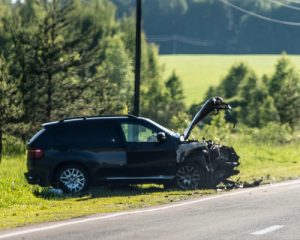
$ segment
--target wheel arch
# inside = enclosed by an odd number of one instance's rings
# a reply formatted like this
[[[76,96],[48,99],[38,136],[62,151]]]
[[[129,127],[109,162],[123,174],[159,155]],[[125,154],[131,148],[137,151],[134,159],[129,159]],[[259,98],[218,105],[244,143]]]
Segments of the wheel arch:
[[[204,170],[205,174],[207,174],[208,176],[209,171],[209,167],[206,160],[206,157],[203,151],[205,149],[201,148],[200,148],[192,150],[187,156],[186,156],[182,162],[182,164],[189,163],[197,164],[199,166]]]

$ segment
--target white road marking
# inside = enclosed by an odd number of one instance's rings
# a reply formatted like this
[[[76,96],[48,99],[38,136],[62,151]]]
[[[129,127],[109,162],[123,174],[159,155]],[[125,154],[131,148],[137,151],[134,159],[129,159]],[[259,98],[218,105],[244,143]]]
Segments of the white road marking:
[[[284,227],[284,225],[274,225],[272,226],[271,226],[267,228],[251,233],[251,235],[262,235],[275,231]]]
[[[155,207],[153,208],[130,211],[120,212],[102,216],[94,217],[88,217],[83,219],[75,220],[70,220],[51,224],[50,226],[38,227],[33,227],[28,229],[22,230],[18,230],[0,235],[0,239],[18,236],[27,234],[55,229],[72,225],[90,222],[102,220],[119,217],[119,216],[132,215],[140,214],[144,213],[160,211],[175,208],[194,204],[208,201],[225,197],[235,196],[236,195],[240,195],[251,192],[264,189],[275,188],[286,186],[290,186],[300,184],[300,180],[296,180],[292,181],[266,185],[259,187],[253,188],[245,190],[245,189],[238,190],[234,192],[226,193],[218,195],[194,200],[186,201],[165,206]]]

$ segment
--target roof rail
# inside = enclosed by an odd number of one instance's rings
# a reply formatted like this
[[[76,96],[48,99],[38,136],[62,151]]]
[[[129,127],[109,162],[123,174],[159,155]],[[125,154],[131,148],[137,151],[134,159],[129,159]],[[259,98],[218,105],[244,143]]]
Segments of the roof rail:
[[[128,114],[127,116],[132,118],[136,118],[138,117],[132,114]]]
[[[99,118],[104,117],[124,117],[137,118],[136,116],[129,114],[125,115],[127,114],[121,115],[123,114],[107,114],[103,115],[89,116],[85,116],[85,118],[97,118],[101,117]]]
[[[86,120],[88,118],[92,118],[107,117],[122,117],[137,118],[135,115],[129,114],[127,115],[101,115],[87,116],[83,116],[73,117],[65,118],[59,121],[60,123],[68,120],[74,120],[79,119]]]
[[[72,120],[81,119],[85,120],[87,118],[84,116],[80,116],[76,117],[73,117],[65,118],[59,121],[59,122],[63,122],[67,120]]]

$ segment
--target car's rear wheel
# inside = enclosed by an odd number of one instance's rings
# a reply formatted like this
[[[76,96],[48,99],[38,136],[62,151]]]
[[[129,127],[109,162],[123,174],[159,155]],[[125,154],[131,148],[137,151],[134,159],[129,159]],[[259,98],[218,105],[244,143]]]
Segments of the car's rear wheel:
[[[198,165],[191,163],[187,163],[178,167],[176,174],[176,183],[179,188],[186,190],[190,190],[200,188],[205,186],[205,181],[206,177],[203,170]]]
[[[61,189],[65,192],[70,193],[79,193],[84,191],[88,188],[89,184],[89,179],[86,170],[79,166],[75,165],[69,165],[61,168],[58,172],[56,176],[56,181]]]

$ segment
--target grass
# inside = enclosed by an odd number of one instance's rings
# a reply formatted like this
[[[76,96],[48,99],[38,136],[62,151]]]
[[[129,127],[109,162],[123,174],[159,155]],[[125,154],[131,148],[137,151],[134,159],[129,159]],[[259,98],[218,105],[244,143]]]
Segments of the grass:
[[[70,195],[58,196],[52,195],[45,189],[27,184],[22,174],[26,171],[25,162],[25,157],[5,157],[2,161],[0,168],[0,229],[9,228],[29,224],[50,221],[66,219],[96,213],[100,213],[113,212],[145,207],[186,199],[192,196],[199,196],[214,192],[211,190],[183,191],[171,190],[166,190],[160,185],[147,185],[135,186],[125,189],[118,189],[112,190],[106,187],[94,188],[89,192],[84,195],[80,195],[74,196]]]
[[[282,181],[282,180],[293,179],[300,177],[300,159],[299,150],[300,144],[295,143],[291,144],[279,145],[273,145],[263,144],[259,145],[253,144],[246,144],[242,142],[237,142],[233,145],[241,159],[241,164],[239,168],[240,174],[235,176],[234,179],[240,178],[241,181],[249,181],[260,178],[264,178],[264,183]]]
[[[241,62],[246,62],[260,77],[264,74],[268,75],[272,73],[276,62],[280,55],[160,55],[160,61],[164,66],[165,69],[164,74],[164,79],[167,79],[174,70],[183,80],[183,86],[187,104],[198,103],[200,102],[209,86],[217,85],[220,81],[227,73],[229,69],[234,63]],[[300,56],[294,55],[289,55],[289,57],[296,66],[300,66]]]
[[[67,219],[97,213],[103,213],[120,211],[157,205],[214,193],[214,190],[198,190],[192,191],[166,190],[160,185],[139,185],[124,189],[117,189],[113,190],[106,187],[94,188],[84,195],[68,195],[58,196],[50,193],[47,188],[43,188],[27,184],[23,175],[26,170],[25,156],[20,155],[16,157],[4,157],[0,165],[0,230],[35,223]],[[226,73],[232,64],[239,61],[247,62],[259,75],[266,74],[271,74],[274,65],[279,56],[275,55],[173,55],[169,56],[161,56],[160,61],[165,64],[165,79],[174,69],[183,80],[183,84],[188,104],[201,101],[208,86],[217,84]],[[300,177],[300,159],[299,150],[300,144],[293,143],[282,145],[274,145],[250,143],[236,139],[232,144],[240,156],[241,162],[239,168],[241,173],[232,179],[237,180],[238,177],[243,182],[250,182],[256,179],[263,178],[265,183],[296,178]],[[300,66],[300,56],[289,56],[294,63]]]
[[[181,200],[213,193],[216,191],[212,190],[198,190],[192,191],[166,190],[160,185],[141,185],[123,189],[117,189],[113,190],[106,187],[93,188],[87,194],[74,196],[70,195],[57,196],[50,193],[45,189],[27,184],[22,174],[26,171],[25,162],[25,157],[21,156],[17,157],[5,157],[0,165],[0,229],[9,228],[28,224],[65,219],[91,214],[98,213],[114,212],[157,205]],[[265,146],[241,143],[237,141],[234,146],[241,158],[240,175],[241,181],[250,181],[264,176],[265,182],[294,178],[298,177],[300,173],[300,156],[297,151],[300,145],[292,144],[277,146]]]

